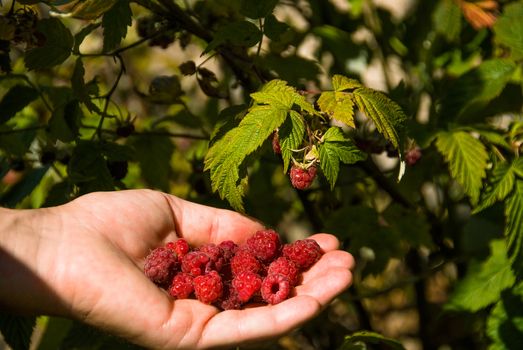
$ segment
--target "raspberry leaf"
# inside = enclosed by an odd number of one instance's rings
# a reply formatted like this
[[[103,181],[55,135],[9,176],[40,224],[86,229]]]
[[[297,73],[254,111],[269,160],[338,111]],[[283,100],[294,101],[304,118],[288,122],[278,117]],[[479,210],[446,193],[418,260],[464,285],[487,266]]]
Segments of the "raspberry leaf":
[[[104,29],[103,50],[105,53],[118,47],[121,40],[127,35],[127,27],[132,24],[132,12],[130,7],[129,0],[119,0],[106,12],[105,12],[102,18],[102,25]]]
[[[369,331],[359,331],[345,337],[345,341],[339,349],[340,350],[367,349],[367,346],[361,347],[359,346],[363,343],[385,345],[387,349],[398,350],[405,350],[404,346],[398,341],[384,336],[378,333]]]
[[[506,200],[505,211],[506,222],[505,229],[505,235],[507,239],[508,249],[508,256],[512,265],[512,268],[519,279],[523,273],[523,180],[518,179],[516,183],[515,188],[511,196]]]
[[[303,120],[301,116],[298,112],[290,110],[290,118],[287,118],[285,122],[280,129],[279,134],[280,144],[283,161],[283,169],[284,173],[287,173],[292,155],[292,150],[299,148],[303,140],[304,135],[305,131],[305,126]]]
[[[332,118],[336,119],[355,129],[354,118],[354,106],[355,108],[354,96],[352,93],[343,91],[362,87],[362,85],[357,81],[341,75],[334,75],[332,79],[332,84],[334,91],[326,91],[321,94],[317,102],[321,110]]]
[[[515,168],[516,170],[515,162],[511,164],[503,162],[496,165],[492,172],[492,176],[488,179],[490,180],[485,189],[481,195],[479,205],[474,210],[475,214],[492,205],[497,201],[501,201],[505,199],[514,187],[516,177]]]
[[[438,133],[436,142],[436,146],[449,164],[450,173],[463,188],[466,194],[470,196],[472,203],[477,203],[482,185],[482,179],[487,175],[485,170],[487,165],[488,155],[484,146],[481,142],[468,133],[461,130],[456,130],[452,131],[443,131]]]

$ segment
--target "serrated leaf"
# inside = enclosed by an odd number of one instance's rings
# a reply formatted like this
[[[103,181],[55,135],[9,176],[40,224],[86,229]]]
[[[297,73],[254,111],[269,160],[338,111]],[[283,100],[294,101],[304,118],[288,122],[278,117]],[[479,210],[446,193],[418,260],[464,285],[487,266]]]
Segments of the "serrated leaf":
[[[354,79],[351,79],[342,75],[336,74],[332,77],[332,86],[334,90],[335,91],[339,92],[347,90],[352,90],[356,88],[363,87],[363,85],[358,81]]]
[[[511,196],[506,200],[505,211],[506,220],[505,227],[505,235],[507,239],[508,255],[511,261],[514,271],[518,277],[523,276],[523,180],[518,179],[516,182],[515,188]]]
[[[375,344],[384,346],[389,349],[398,350],[405,350],[402,344],[398,341],[391,338],[386,337],[378,333],[370,331],[359,331],[345,337],[344,342],[338,350],[345,350],[352,349],[351,346],[358,343],[364,343]]]
[[[265,17],[271,14],[274,8],[279,0],[242,0],[241,2],[240,13],[249,18],[253,19],[257,19]]]
[[[354,102],[352,96],[352,94],[348,93],[332,91],[326,91],[321,94],[317,102],[321,110],[331,117],[355,129],[354,118]]]
[[[362,87],[354,90],[355,101],[359,109],[371,119],[372,119],[378,131],[398,149],[402,149],[402,141],[405,123],[407,118],[400,106],[383,94],[379,92],[368,88]]]
[[[76,146],[72,153],[71,158],[68,164],[67,170],[70,180],[79,187],[81,194],[97,191],[109,191],[114,189],[114,183],[101,150],[100,144],[98,142],[83,140],[78,140]]]
[[[306,101],[305,97],[301,95],[292,87],[288,86],[286,81],[275,79],[267,83],[257,92],[250,94],[251,98],[256,102],[260,104],[267,104],[272,106],[275,108],[289,110],[295,105],[308,112],[311,114],[315,113],[314,105]]]
[[[283,160],[283,172],[286,173],[289,167],[292,156],[292,151],[298,149],[302,143],[305,132],[305,125],[303,120],[301,116],[298,112],[291,110],[289,114],[289,118],[287,118],[279,130],[279,137],[281,152]]]
[[[473,213],[477,213],[486,208],[494,204],[495,202],[504,200],[514,187],[515,179],[514,165],[504,162],[496,165],[492,172],[492,175],[489,180],[489,183],[486,189],[481,195],[479,206],[474,209]]]
[[[351,140],[340,137],[341,131],[336,127],[331,127],[326,133],[323,138],[324,142],[319,146],[320,164],[321,168],[331,187],[333,189],[339,174],[340,162],[347,164],[352,164],[357,162],[366,158],[366,154],[362,152],[353,144]]]
[[[71,16],[75,18],[82,19],[93,20],[97,18],[106,12],[109,11],[118,0],[86,0],[78,2],[73,8],[71,12]]]
[[[102,26],[104,30],[103,45],[103,51],[108,52],[118,47],[121,41],[127,35],[127,27],[132,25],[132,12],[130,7],[129,0],[118,0],[111,8],[109,11],[105,12],[102,18]]]
[[[219,28],[213,39],[204,50],[203,55],[215,49],[221,45],[228,44],[236,46],[251,47],[257,44],[261,40],[263,35],[257,26],[250,22],[246,21],[238,21],[229,23]]]
[[[37,28],[46,38],[44,46],[34,48],[26,52],[25,57],[25,62],[26,66],[29,70],[50,68],[62,63],[70,56],[74,41],[71,33],[67,27],[57,18],[50,18],[46,19],[43,19],[38,22]]]
[[[523,284],[521,282],[513,288],[502,293],[502,297],[491,311],[486,323],[486,333],[492,342],[489,347],[489,350],[507,350],[518,349],[523,342]]]
[[[523,178],[523,157],[518,157],[513,163],[513,167],[514,171],[519,177]]]
[[[463,188],[465,192],[470,196],[472,203],[477,203],[482,185],[482,179],[487,175],[485,170],[487,165],[488,155],[483,144],[465,131],[443,131],[438,133],[436,141],[436,145],[438,149],[448,163],[451,175]]]
[[[84,79],[85,70],[81,56],[76,60],[75,65],[71,79],[71,85],[75,98],[86,106],[88,110],[93,112],[101,113],[100,109],[92,102],[89,95],[89,91]]]
[[[78,55],[80,46],[85,38],[102,24],[100,23],[91,23],[81,29],[78,33],[74,35],[74,41],[73,52]]]
[[[210,170],[213,191],[218,191],[221,198],[227,199],[236,210],[243,211],[243,203],[242,199],[243,191],[243,186],[239,183],[240,179],[239,168],[246,157],[260,147],[267,138],[272,134],[274,130],[281,126],[287,117],[288,111],[284,109],[276,108],[270,105],[254,105],[249,111],[237,127],[232,129],[224,135],[224,137],[214,143],[209,150],[205,159],[205,170]]]
[[[523,3],[519,2],[515,2],[505,6],[502,14],[496,21],[493,28],[494,32],[496,35],[495,40],[501,44],[510,48],[511,50],[512,58],[516,60],[523,58]]]
[[[433,14],[433,19],[434,27],[437,33],[443,36],[449,42],[455,42],[458,40],[461,30],[461,11],[458,5],[455,1],[451,0],[440,0]]]
[[[34,89],[30,87],[22,85],[15,85],[3,96],[0,102],[0,124],[4,124],[33,101],[38,98],[38,92]]]
[[[6,343],[13,349],[22,350],[29,349],[30,347],[31,336],[37,319],[33,316],[21,316],[4,313],[0,313],[0,314],[0,330]]]
[[[483,262],[471,261],[467,273],[463,279],[459,281],[450,298],[446,306],[447,309],[475,312],[488,306],[499,300],[502,291],[512,286],[515,282],[515,277],[511,269],[504,240],[495,240],[490,243],[491,253],[487,260]]]

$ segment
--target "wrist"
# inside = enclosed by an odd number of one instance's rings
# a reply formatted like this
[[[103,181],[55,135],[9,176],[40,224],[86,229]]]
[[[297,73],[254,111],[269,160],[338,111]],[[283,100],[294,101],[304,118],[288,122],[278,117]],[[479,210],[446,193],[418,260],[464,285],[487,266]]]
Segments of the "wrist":
[[[0,214],[1,219],[0,229],[0,307],[16,313],[31,314],[64,314],[66,309],[60,299],[59,294],[54,290],[51,276],[53,268],[52,254],[53,246],[52,242],[56,240],[56,236],[59,232],[59,219],[52,209],[20,210],[15,210],[0,208]]]

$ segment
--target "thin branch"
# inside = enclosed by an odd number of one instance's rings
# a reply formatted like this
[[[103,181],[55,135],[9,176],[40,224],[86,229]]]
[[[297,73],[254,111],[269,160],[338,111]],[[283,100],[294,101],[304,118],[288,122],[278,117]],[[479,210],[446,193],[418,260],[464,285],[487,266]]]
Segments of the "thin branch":
[[[12,134],[21,133],[29,131],[44,129],[48,126],[46,125],[34,125],[36,126],[31,126],[23,128],[18,129],[4,130],[0,130],[0,135],[7,135]]]

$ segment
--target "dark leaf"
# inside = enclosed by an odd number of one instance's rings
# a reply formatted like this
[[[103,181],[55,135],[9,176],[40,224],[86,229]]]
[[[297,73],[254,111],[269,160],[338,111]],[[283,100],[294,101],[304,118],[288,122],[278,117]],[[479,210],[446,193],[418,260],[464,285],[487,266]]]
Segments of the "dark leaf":
[[[18,350],[24,350],[29,349],[33,329],[36,323],[36,318],[33,316],[18,316],[1,312],[0,315],[0,331],[2,334],[6,343],[13,349]]]
[[[9,120],[22,110],[33,101],[38,98],[38,92],[34,89],[30,87],[22,85],[15,85],[5,94],[0,102],[0,124],[6,123]]]
[[[37,29],[45,36],[45,44],[41,47],[34,48],[28,51],[25,56],[25,62],[26,66],[29,70],[50,68],[62,63],[70,56],[74,41],[72,34],[66,26],[57,18],[41,19],[38,23]]]

